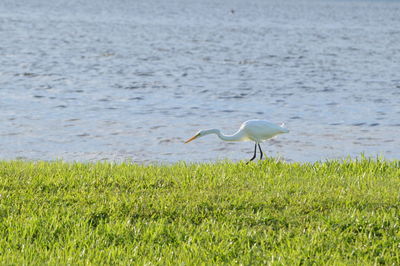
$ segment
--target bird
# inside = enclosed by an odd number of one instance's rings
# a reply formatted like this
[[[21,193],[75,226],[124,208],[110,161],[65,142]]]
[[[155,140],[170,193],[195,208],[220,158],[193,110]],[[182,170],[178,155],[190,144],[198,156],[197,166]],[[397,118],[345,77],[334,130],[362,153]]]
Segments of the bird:
[[[250,163],[252,161],[256,158],[257,148],[258,146],[260,153],[260,160],[262,160],[263,154],[260,144],[261,143],[277,135],[285,133],[289,133],[288,129],[284,127],[284,122],[280,125],[265,120],[254,119],[243,122],[238,131],[231,135],[224,135],[219,129],[215,129],[201,130],[188,140],[184,142],[185,144],[190,142],[198,138],[211,134],[216,134],[221,140],[226,141],[255,141],[254,155],[246,164]]]

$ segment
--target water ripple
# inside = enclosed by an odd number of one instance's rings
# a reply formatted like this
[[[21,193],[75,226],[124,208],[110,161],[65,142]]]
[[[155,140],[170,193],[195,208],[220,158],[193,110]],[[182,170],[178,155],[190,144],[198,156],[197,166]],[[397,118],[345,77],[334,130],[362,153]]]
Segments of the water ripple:
[[[184,146],[182,142],[202,128],[218,128],[229,134],[235,132],[243,120],[257,118],[268,119],[277,123],[285,122],[291,133],[263,144],[269,156],[279,156],[289,161],[311,161],[357,155],[363,152],[368,155],[382,154],[391,158],[400,158],[399,149],[400,83],[398,72],[400,34],[398,28],[400,2],[333,1],[328,4],[316,1],[216,1],[210,6],[209,1],[171,1],[166,6],[161,0],[139,1],[98,1],[59,0],[15,1],[0,1],[0,65],[0,111],[1,159],[19,158],[52,160],[57,159],[90,161],[97,160],[130,160],[137,162],[211,161],[227,157],[235,160],[251,157],[252,143],[224,143],[214,136],[204,137]]]

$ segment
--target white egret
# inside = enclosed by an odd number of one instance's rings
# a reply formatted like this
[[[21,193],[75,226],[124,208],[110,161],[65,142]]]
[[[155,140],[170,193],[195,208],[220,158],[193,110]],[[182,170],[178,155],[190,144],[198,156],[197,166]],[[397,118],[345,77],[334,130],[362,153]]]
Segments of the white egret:
[[[275,136],[279,134],[287,133],[290,131],[283,127],[284,123],[280,126],[268,121],[264,120],[248,120],[243,123],[237,132],[232,135],[223,135],[219,129],[215,129],[201,130],[195,135],[189,139],[185,143],[190,142],[195,139],[201,137],[211,134],[215,134],[221,139],[225,141],[254,141],[255,143],[254,155],[247,163],[255,159],[258,145],[261,154],[260,157],[260,161],[264,155],[261,149],[260,143]]]

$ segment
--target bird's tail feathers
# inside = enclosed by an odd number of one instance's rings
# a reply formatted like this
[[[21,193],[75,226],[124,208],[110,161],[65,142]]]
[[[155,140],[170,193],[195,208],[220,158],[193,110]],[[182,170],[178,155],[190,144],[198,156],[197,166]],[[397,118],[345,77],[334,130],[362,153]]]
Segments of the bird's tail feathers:
[[[282,128],[284,134],[285,133],[289,133],[289,130],[283,126],[285,126],[285,123],[281,123],[280,127]]]

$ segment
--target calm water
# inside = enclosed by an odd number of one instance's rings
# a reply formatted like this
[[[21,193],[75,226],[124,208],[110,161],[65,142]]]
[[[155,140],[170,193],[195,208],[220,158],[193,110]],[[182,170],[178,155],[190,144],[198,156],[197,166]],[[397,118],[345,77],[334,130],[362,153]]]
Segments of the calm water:
[[[400,1],[275,1],[255,0],[189,1],[171,0],[134,1],[26,0],[1,0],[0,5],[0,159],[71,160],[87,161],[102,160],[129,160],[141,163],[188,161],[213,161],[226,158],[234,160],[251,158],[253,143],[225,143],[211,135],[186,145],[182,142],[200,129],[217,127],[226,133],[234,133],[244,120],[258,118],[284,123],[292,131],[262,145],[266,153],[290,161],[312,161],[358,155],[363,152],[371,156],[382,155],[388,158],[400,158]]]

